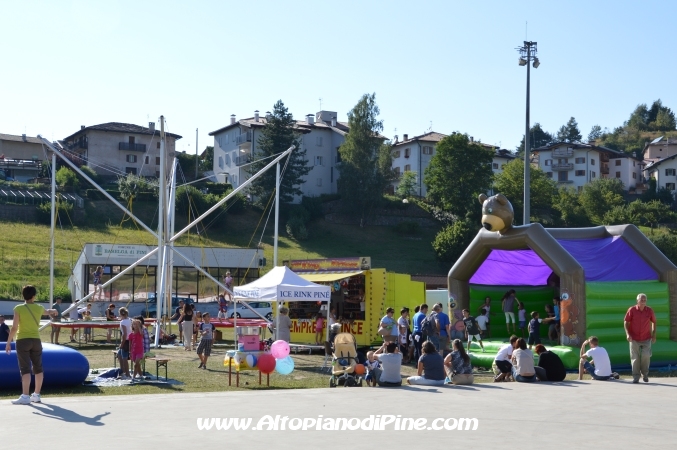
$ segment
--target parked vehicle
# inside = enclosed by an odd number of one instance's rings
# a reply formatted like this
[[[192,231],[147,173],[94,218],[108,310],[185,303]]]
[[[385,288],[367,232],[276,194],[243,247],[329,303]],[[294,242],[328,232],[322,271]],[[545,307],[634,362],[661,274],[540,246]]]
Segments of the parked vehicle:
[[[156,318],[157,314],[157,302],[155,294],[149,294],[145,314],[146,317]],[[188,297],[183,297],[173,296],[170,311],[170,316],[174,314],[175,309],[179,306],[179,301],[183,301],[185,305],[186,304],[191,304],[195,303],[193,299]]]
[[[268,320],[272,320],[273,315],[272,310],[272,306],[270,302],[251,301],[246,303],[253,309],[257,311],[260,315],[264,317]],[[238,302],[236,311],[232,311],[230,314],[230,318],[254,318],[258,319],[261,318],[252,311],[243,304]]]

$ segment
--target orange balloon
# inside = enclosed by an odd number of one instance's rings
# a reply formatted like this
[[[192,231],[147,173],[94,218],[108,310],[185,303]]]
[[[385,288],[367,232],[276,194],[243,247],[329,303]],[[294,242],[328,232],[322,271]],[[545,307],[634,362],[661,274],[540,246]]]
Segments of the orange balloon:
[[[363,375],[365,372],[365,366],[362,364],[356,364],[354,369],[354,373],[357,375]]]

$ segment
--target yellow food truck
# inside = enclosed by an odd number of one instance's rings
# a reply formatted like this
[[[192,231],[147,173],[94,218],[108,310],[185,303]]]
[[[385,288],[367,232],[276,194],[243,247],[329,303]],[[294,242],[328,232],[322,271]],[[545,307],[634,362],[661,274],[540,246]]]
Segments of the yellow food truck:
[[[284,260],[284,264],[304,279],[331,287],[331,297],[330,310],[334,311],[343,332],[349,332],[354,335],[359,346],[369,346],[382,343],[382,339],[377,333],[380,321],[389,306],[395,309],[395,318],[399,319],[401,308],[407,306],[410,310],[410,316],[413,316],[414,307],[425,302],[425,286],[423,282],[412,281],[410,275],[389,273],[384,269],[371,268],[371,257],[353,257],[349,258],[332,258],[312,260]],[[323,318],[323,329],[320,342],[325,341],[328,314],[326,303],[310,302],[290,302],[286,305],[290,310],[289,316],[292,320],[291,341],[298,344],[316,344],[316,327],[318,314]]]

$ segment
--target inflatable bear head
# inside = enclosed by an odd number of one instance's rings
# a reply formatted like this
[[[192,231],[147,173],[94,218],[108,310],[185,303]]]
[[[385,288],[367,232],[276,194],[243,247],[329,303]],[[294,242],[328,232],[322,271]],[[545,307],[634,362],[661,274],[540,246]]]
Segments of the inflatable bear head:
[[[514,211],[512,205],[503,194],[499,194],[489,197],[484,194],[480,194],[479,200],[482,205],[482,217],[481,221],[484,228],[489,231],[498,232],[502,234],[512,227],[514,216]]]

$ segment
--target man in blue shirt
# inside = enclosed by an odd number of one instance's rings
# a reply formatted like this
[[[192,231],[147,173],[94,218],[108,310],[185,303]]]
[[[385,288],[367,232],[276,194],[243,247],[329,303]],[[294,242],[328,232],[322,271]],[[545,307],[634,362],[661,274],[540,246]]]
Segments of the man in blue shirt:
[[[440,354],[444,357],[444,351],[449,348],[450,340],[450,320],[448,315],[443,312],[443,306],[440,302],[437,306],[439,308],[438,317],[439,326],[440,334],[440,345],[439,350]]]
[[[413,339],[415,350],[415,361],[418,362],[418,360],[422,354],[422,350],[423,340],[421,329],[421,323],[427,315],[428,309],[428,304],[422,304],[419,310],[413,317]]]

